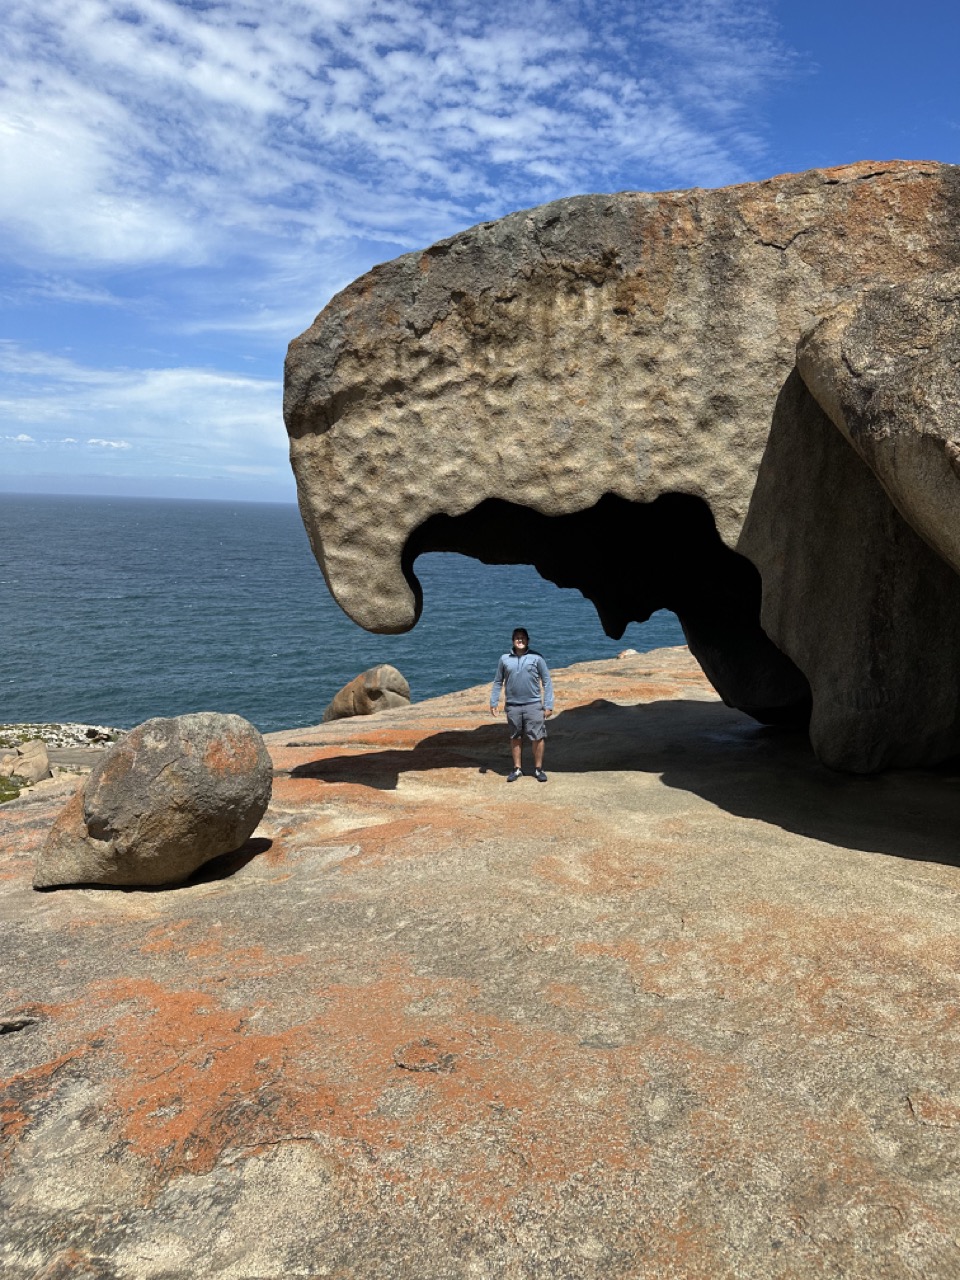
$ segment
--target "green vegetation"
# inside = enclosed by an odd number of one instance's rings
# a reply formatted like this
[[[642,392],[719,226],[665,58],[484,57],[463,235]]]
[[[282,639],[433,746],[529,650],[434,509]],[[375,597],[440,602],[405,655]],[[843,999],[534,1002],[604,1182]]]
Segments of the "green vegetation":
[[[123,736],[123,730],[69,722],[0,723],[0,753],[34,739],[43,739],[49,748],[102,745],[105,739],[112,742]],[[98,735],[94,738],[87,732],[92,728]]]
[[[46,740],[54,737],[63,728],[58,724],[11,724],[0,725],[0,750],[18,747],[27,741],[39,738]]]
[[[20,785],[19,780],[10,777],[0,776],[0,804],[17,798],[20,793]]]

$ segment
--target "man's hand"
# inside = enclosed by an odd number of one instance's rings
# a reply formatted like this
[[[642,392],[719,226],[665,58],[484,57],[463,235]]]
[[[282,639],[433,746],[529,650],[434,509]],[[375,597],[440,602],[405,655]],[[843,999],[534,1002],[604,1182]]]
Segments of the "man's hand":
[[[495,717],[499,714],[499,708],[496,706],[491,706],[490,711],[491,715]]]
[[[547,719],[553,715],[553,708],[548,709],[544,708],[544,714]]]

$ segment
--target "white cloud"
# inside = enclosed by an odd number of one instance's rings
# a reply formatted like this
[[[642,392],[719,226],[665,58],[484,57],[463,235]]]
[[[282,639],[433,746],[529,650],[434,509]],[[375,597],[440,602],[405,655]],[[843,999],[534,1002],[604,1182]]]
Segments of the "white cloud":
[[[43,301],[72,303],[93,306],[119,307],[126,305],[124,300],[102,287],[92,286],[86,283],[68,278],[56,276],[46,276],[35,281],[28,286],[28,292],[35,298]]]
[[[129,305],[124,299],[112,293],[105,287],[58,275],[41,274],[37,275],[25,275],[18,279],[0,285],[0,301],[17,306],[32,306],[63,303],[83,305],[90,307],[125,307]]]
[[[40,316],[47,338],[0,342],[0,412],[8,423],[11,467],[35,473],[59,452],[65,473],[93,455],[111,476],[176,476],[290,480],[278,378],[283,344],[306,326],[331,295],[377,261],[512,210],[581,191],[709,185],[750,177],[764,146],[755,108],[761,92],[790,67],[766,8],[757,0],[491,0],[283,0],[30,0],[6,0],[0,34],[0,244],[11,268],[0,282],[0,295],[23,312],[33,335]],[[228,371],[229,366],[277,369],[275,379]]]
[[[0,372],[31,379],[48,378],[61,382],[76,383],[98,383],[111,379],[114,375],[95,369],[85,368],[69,358],[41,351],[25,349],[11,339],[0,339]]]
[[[0,94],[0,220],[21,250],[80,263],[200,262],[241,244],[253,253],[277,237],[304,243],[349,235],[389,237],[401,243],[425,242],[473,220],[606,181],[614,187],[684,182],[709,183],[742,177],[745,156],[759,145],[747,111],[758,92],[786,63],[764,9],[727,0],[655,0],[642,6],[564,0],[518,5],[413,0],[331,0],[307,5],[300,0],[220,0],[196,6],[171,0],[8,0],[3,18],[7,73]]]
[[[281,388],[278,381],[197,368],[93,369],[59,355],[23,349],[8,342],[0,344],[0,365],[7,373],[7,392],[0,405],[5,420],[31,428],[16,438],[50,450],[76,447],[82,435],[87,447],[106,453],[136,453],[138,467],[149,466],[154,475],[180,474],[185,467],[200,475],[220,473],[230,468],[286,468],[287,441],[281,418]],[[68,420],[74,431],[64,436],[63,421]]]
[[[146,166],[135,158],[143,140],[121,103],[67,75],[29,64],[8,75],[0,100],[0,218],[16,240],[30,244],[51,258],[128,263],[166,257],[197,256],[197,237],[173,202],[147,195]]]

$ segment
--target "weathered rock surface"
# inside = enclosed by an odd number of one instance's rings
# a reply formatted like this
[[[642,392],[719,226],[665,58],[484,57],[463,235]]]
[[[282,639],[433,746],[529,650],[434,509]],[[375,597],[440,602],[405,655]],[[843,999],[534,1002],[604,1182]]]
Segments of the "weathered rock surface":
[[[866,464],[842,437],[795,372],[782,391],[740,545],[764,578],[761,624],[806,675],[813,695],[809,734],[820,759],[831,767],[863,773],[942,760],[960,751],[960,577],[902,518]],[[783,494],[792,496],[788,519],[783,508]]]
[[[31,739],[23,742],[6,754],[0,760],[0,775],[20,777],[28,784],[33,784],[50,777],[50,763],[45,742],[39,739]]]
[[[816,399],[873,471],[904,518],[960,574],[960,269],[921,277],[906,284],[878,288],[845,301],[805,338],[798,349],[798,369]]]
[[[272,767],[262,737],[253,725],[237,715],[202,712],[166,719],[152,719],[132,730],[121,742],[108,749],[57,818],[39,853],[34,881],[35,888],[74,884],[159,885],[182,881],[206,861],[240,847],[252,833],[266,810],[272,786]]]
[[[795,363],[796,344],[815,319],[855,291],[960,263],[960,169],[934,163],[855,164],[718,190],[581,196],[511,215],[374,269],[335,297],[305,334],[291,342],[286,371],[285,413],[304,521],[334,597],[355,621],[373,631],[408,630],[419,613],[402,569],[403,550],[412,532],[434,514],[461,515],[490,497],[516,502],[548,516],[583,510],[610,493],[644,504],[669,491],[699,496],[708,503],[726,544],[736,547],[779,391]]]
[[[386,709],[409,706],[411,701],[409,684],[403,675],[391,664],[380,664],[361,673],[341,689],[330,702],[323,715],[323,723],[352,716],[373,714]]]
[[[798,497],[790,483],[771,495],[772,511],[756,511],[755,480],[796,359],[797,342],[820,318],[869,291],[960,265],[960,168],[898,161],[821,170],[715,191],[579,197],[508,216],[377,268],[340,293],[288,351],[284,408],[304,522],[328,585],[345,612],[371,631],[401,631],[415,624],[422,601],[412,565],[423,551],[454,550],[496,563],[529,562],[544,576],[591,599],[611,637],[662,606],[678,613],[690,646],[724,699],[765,721],[804,721],[825,686],[818,668],[809,671],[789,655],[809,652],[818,640],[816,611],[762,606],[764,617],[783,621],[784,632],[761,627],[761,600],[789,595],[777,546],[754,559],[755,542],[742,536],[748,510],[791,542]],[[835,713],[814,706],[819,751],[865,770],[894,744],[856,746],[857,699],[869,673],[851,667]],[[859,580],[854,556],[841,592],[862,631],[878,600],[874,573]],[[952,493],[941,485],[943,501],[927,502],[935,526]],[[946,632],[928,642],[954,650],[960,637]],[[925,741],[930,752],[946,739],[937,729]],[[890,714],[893,735],[909,731]]]
[[[0,811],[0,1267],[6,1280],[59,1276],[144,1280],[186,1276],[268,1280],[325,1275],[371,1280],[474,1276],[566,1280],[719,1277],[803,1280],[955,1280],[960,1271],[957,1139],[960,1128],[960,856],[957,775],[944,769],[851,778],[819,768],[803,733],[762,728],[721,703],[682,649],[559,670],[546,759],[551,782],[506,784],[506,726],[490,721],[485,687],[378,715],[267,737],[279,775],[259,837],[173,892],[33,894],[32,861],[58,809],[57,799],[18,800]]]

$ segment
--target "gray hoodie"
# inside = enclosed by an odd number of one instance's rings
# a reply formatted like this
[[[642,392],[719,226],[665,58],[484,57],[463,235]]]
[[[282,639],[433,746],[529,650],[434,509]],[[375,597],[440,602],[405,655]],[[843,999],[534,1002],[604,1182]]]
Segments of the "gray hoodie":
[[[534,702],[542,702],[545,710],[552,710],[554,703],[553,689],[550,674],[542,655],[529,649],[525,654],[519,656],[511,651],[503,654],[499,660],[496,677],[491,690],[490,706],[494,709],[499,703],[501,689],[505,686],[506,705]]]

